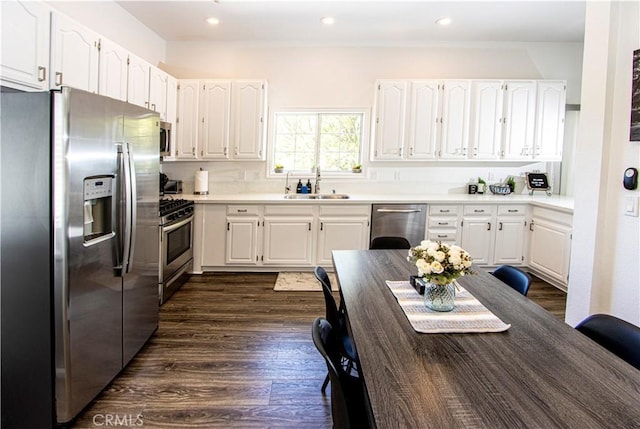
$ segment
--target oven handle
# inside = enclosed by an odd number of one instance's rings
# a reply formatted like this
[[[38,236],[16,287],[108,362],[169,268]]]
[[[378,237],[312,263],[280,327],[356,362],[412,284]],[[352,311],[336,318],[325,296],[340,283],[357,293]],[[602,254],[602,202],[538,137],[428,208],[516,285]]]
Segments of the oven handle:
[[[172,224],[168,226],[163,226],[162,229],[163,233],[168,233],[180,228],[193,220],[193,214],[192,214],[187,217],[174,224]]]

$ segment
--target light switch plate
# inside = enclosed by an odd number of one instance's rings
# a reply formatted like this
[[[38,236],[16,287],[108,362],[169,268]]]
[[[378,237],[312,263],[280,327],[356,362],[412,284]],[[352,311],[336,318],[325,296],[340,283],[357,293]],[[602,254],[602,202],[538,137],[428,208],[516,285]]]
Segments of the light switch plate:
[[[634,197],[628,196],[630,197],[625,197],[624,202],[624,206],[623,210],[625,215],[627,216],[638,217],[638,197]]]

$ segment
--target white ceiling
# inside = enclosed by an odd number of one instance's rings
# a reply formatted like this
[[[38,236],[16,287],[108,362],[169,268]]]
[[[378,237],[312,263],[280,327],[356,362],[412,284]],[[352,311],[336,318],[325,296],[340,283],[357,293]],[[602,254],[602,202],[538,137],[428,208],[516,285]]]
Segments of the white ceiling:
[[[516,0],[494,1],[437,1],[427,0],[397,1],[391,0],[381,1],[353,0],[333,1],[311,0],[201,0],[197,1],[117,1],[118,4],[167,41],[208,41],[257,43],[350,44],[414,45],[442,42],[582,42],[584,33],[585,0],[525,1]],[[454,20],[448,27],[435,25],[436,19],[447,16]],[[319,20],[326,15],[336,18],[332,27],[323,26]],[[213,15],[221,21],[216,27],[206,24],[205,19]]]

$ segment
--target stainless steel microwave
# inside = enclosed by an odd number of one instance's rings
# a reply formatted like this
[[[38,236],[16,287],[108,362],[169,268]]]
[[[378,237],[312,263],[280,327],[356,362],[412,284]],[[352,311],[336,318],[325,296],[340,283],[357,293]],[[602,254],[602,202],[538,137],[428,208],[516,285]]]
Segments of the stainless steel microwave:
[[[171,123],[160,121],[160,155],[164,157],[168,157],[172,155],[171,140]]]

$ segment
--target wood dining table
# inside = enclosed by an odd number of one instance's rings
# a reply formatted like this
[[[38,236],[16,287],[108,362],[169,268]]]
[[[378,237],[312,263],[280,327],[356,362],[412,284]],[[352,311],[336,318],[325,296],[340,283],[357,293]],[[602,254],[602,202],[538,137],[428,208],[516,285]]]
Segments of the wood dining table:
[[[385,281],[407,280],[418,271],[407,259],[407,250],[345,250],[333,252],[333,262],[342,300],[348,317],[348,328],[354,342],[365,387],[372,425],[378,428],[626,428],[640,428],[640,371],[625,362],[480,268],[473,266],[475,274],[458,278],[459,283],[491,312],[510,326],[507,331],[494,333],[419,333],[414,330]]]

